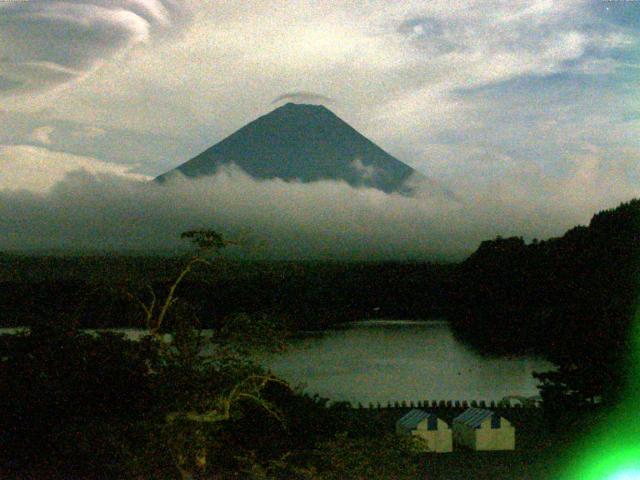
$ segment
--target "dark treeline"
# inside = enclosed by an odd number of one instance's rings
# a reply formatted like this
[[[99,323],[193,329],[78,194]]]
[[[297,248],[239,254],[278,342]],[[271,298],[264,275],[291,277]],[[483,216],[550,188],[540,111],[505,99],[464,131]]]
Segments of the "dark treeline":
[[[559,374],[539,378],[544,383],[561,389],[560,395],[579,390],[582,400],[616,394],[627,375],[624,361],[630,349],[630,329],[639,278],[640,200],[635,200],[595,215],[588,226],[576,226],[561,237],[527,244],[520,237],[504,238],[483,242],[474,254],[460,264],[441,265],[430,263],[250,262],[216,261],[214,268],[201,268],[181,284],[177,294],[205,327],[215,326],[221,319],[240,313],[284,317],[292,328],[322,328],[345,321],[367,318],[424,319],[445,316],[460,339],[484,352],[501,355],[531,352],[543,355],[561,367]],[[36,325],[57,316],[73,316],[81,327],[109,327],[144,326],[137,298],[148,303],[153,295],[162,297],[182,266],[185,258],[109,256],[81,257],[29,257],[4,254],[0,256],[0,326]]]
[[[94,335],[79,331],[72,318],[52,316],[51,325],[39,325],[17,335],[0,335],[0,478],[77,479],[249,479],[336,480],[344,478],[417,479],[417,453],[408,439],[395,438],[381,419],[363,418],[360,412],[343,403],[329,404],[328,400],[301,394],[251,361],[250,352],[281,347],[284,329],[276,322],[228,323],[207,340],[192,328],[189,312],[178,310],[171,320],[176,336],[167,344],[150,335],[139,341],[128,340],[121,334],[103,331]],[[371,457],[371,449],[381,453]],[[208,353],[201,355],[206,344]]]
[[[640,199],[595,215],[588,226],[574,228],[559,238],[527,244],[520,238],[500,238],[482,243],[476,252],[458,266],[417,263],[243,263],[220,261],[192,272],[177,288],[177,301],[163,325],[176,333],[167,345],[159,340],[161,321],[157,315],[153,335],[137,343],[113,333],[87,334],[78,327],[144,326],[140,301],[150,306],[154,295],[160,302],[185,266],[185,258],[139,257],[29,257],[0,254],[0,326],[32,326],[31,332],[0,336],[0,478],[197,478],[321,478],[418,478],[418,460],[410,444],[387,434],[396,418],[391,416],[361,417],[344,405],[302,395],[252,363],[249,353],[258,348],[281,349],[289,318],[297,328],[323,327],[345,320],[370,317],[427,318],[444,314],[461,340],[491,354],[540,353],[557,364],[558,370],[539,374],[546,430],[554,422],[556,431],[584,429],[577,419],[590,419],[592,403],[599,397],[606,404],[618,399],[630,372],[625,362],[632,340],[630,333],[639,277]],[[214,327],[210,356],[202,357],[204,341],[193,327]],[[468,458],[457,462],[468,468]]]
[[[640,200],[633,200],[614,209],[603,211],[593,216],[589,226],[575,227],[559,238],[525,244],[522,238],[500,238],[482,243],[478,250],[459,266],[450,281],[450,298],[447,315],[454,330],[460,338],[484,351],[499,354],[525,352],[538,352],[560,366],[560,372],[540,377],[548,387],[563,390],[564,394],[579,390],[584,398],[613,395],[620,391],[628,374],[625,362],[631,346],[630,328],[633,317],[639,276],[640,230]]]
[[[297,328],[320,328],[350,320],[368,318],[401,318],[424,319],[442,315],[446,304],[445,283],[454,266],[428,263],[254,262],[233,262],[217,261],[214,268],[203,267],[179,286],[178,296],[194,309],[203,327],[211,326],[224,317],[240,313],[285,316]],[[160,257],[28,257],[4,255],[0,259],[0,304],[2,308],[0,322],[2,326],[32,325],[49,319],[54,314],[74,314],[81,326],[98,328],[140,326],[140,311],[136,299],[147,301],[151,295],[149,285],[158,297],[166,290],[179,271],[184,259]]]

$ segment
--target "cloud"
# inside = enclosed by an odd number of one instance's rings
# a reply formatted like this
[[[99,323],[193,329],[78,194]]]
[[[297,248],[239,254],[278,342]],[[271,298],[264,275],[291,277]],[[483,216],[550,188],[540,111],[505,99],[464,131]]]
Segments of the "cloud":
[[[29,138],[33,141],[43,144],[48,145],[51,143],[51,136],[55,130],[55,128],[51,126],[42,126],[37,128],[32,131]]]
[[[107,133],[105,129],[99,127],[93,126],[86,126],[78,130],[74,130],[71,134],[73,137],[85,139],[92,139],[103,136]]]
[[[288,101],[304,103],[315,103],[330,104],[334,102],[334,100],[324,95],[318,94],[312,92],[300,91],[291,92],[285,93],[275,98],[270,104],[276,104],[281,102]]]
[[[0,92],[9,90],[16,89],[22,85],[23,85],[23,82],[19,80],[16,80],[0,75]]]
[[[354,188],[343,182],[322,181],[306,184],[277,180],[257,181],[234,167],[221,170],[216,175],[193,180],[178,176],[162,184],[133,180],[125,176],[102,172],[92,175],[85,170],[69,173],[52,187],[32,192],[0,190],[0,249],[143,250],[172,249],[180,246],[179,233],[189,229],[214,228],[230,238],[242,238],[247,235],[253,241],[240,253],[250,257],[289,259],[314,258],[337,259],[458,259],[474,250],[480,241],[500,235],[523,235],[528,238],[558,235],[577,223],[585,223],[597,209],[613,206],[639,190],[623,185],[612,191],[611,183],[600,185],[598,162],[576,159],[577,169],[563,181],[536,181],[517,175],[502,179],[481,192],[467,192],[463,202],[453,202],[440,195],[416,198],[364,188]],[[568,192],[575,182],[583,186],[580,192]],[[583,196],[591,195],[590,203],[585,204]],[[585,152],[591,158],[599,153]],[[581,180],[589,175],[587,184]]]
[[[46,88],[86,76],[82,82],[72,82],[73,87],[45,94],[8,97],[2,106],[24,114],[50,107],[48,118],[35,118],[21,124],[0,120],[0,144],[26,144],[33,129],[44,124],[55,126],[55,147],[78,155],[141,165],[140,171],[156,175],[199,153],[265,112],[272,99],[306,101],[302,98],[285,95],[308,94],[339,99],[335,112],[390,153],[457,192],[464,192],[481,202],[492,184],[504,210],[508,198],[514,198],[513,211],[538,211],[537,237],[582,220],[634,190],[627,180],[619,188],[611,180],[621,180],[614,165],[623,147],[636,148],[639,124],[624,121],[640,109],[635,84],[637,63],[637,23],[614,23],[591,0],[467,0],[463,2],[385,1],[354,2],[350,0],[261,2],[197,2],[197,15],[178,41],[154,41],[183,30],[182,8],[168,2],[74,1],[64,10],[52,11],[55,2],[32,2],[1,7],[0,22],[13,17],[15,25],[0,24],[0,88],[14,93],[17,88]],[[571,190],[575,197],[562,208],[541,207],[531,210],[522,199],[527,191],[531,204],[545,204],[536,197],[547,195],[561,203]],[[599,191],[592,182],[582,190],[579,183],[593,177],[588,172],[576,173],[582,161],[611,192]],[[90,139],[69,132],[94,124],[107,132]],[[589,163],[581,146],[586,142],[600,146],[599,162]],[[618,4],[631,17],[638,6]],[[80,5],[88,5],[91,15],[76,15]],[[130,13],[114,19],[109,14],[115,9]],[[85,76],[103,62],[98,75]],[[30,39],[19,48],[16,38]]]
[[[288,94],[307,93],[340,100],[336,113],[382,145],[394,144],[407,149],[436,141],[434,137],[444,130],[494,126],[478,114],[477,104],[460,99],[459,92],[529,77],[541,79],[536,89],[553,89],[556,85],[545,86],[542,80],[566,73],[613,71],[623,52],[633,49],[635,36],[595,14],[589,0],[548,1],[544,0],[467,0],[456,4],[410,0],[402,2],[374,1],[370,2],[293,0],[285,2],[251,2],[250,9],[237,2],[197,2],[197,14],[180,41],[139,46],[117,62],[107,62],[97,74],[58,98],[53,95],[38,101],[57,106],[57,118],[163,135],[179,133],[199,148],[206,148],[219,139],[257,117],[274,98]],[[510,101],[494,99],[492,109],[515,111]],[[598,99],[571,100],[576,107],[600,103]],[[567,107],[567,101],[548,107],[550,113]],[[31,108],[26,101],[12,107],[22,111]],[[424,159],[404,157],[413,166]],[[575,91],[582,86],[569,80]]]
[[[69,0],[48,2],[34,1],[0,2],[0,69],[6,72],[0,79],[0,93],[28,92],[45,89],[81,78],[97,68],[106,60],[136,44],[150,41],[153,36],[170,32],[178,27],[188,14],[180,3],[169,0]]]
[[[11,191],[24,190],[42,193],[50,190],[57,184],[66,178],[67,174],[77,171],[84,171],[92,175],[105,174],[136,180],[148,180],[149,177],[137,174],[131,173],[131,166],[104,162],[93,158],[74,155],[50,150],[45,148],[25,145],[0,145],[0,190],[6,194]],[[47,139],[50,129],[38,133]]]
[[[351,167],[366,180],[371,180],[375,179],[377,175],[381,172],[381,169],[377,168],[372,164],[368,165],[364,165],[361,158],[357,158],[351,163]]]

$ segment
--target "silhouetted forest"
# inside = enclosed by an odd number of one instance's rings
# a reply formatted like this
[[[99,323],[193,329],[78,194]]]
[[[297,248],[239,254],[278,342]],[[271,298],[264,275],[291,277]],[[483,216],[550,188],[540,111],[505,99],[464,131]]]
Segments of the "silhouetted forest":
[[[203,327],[211,326],[225,317],[239,313],[285,316],[297,328],[321,328],[341,322],[365,318],[409,318],[422,319],[442,315],[446,302],[445,281],[454,266],[425,263],[253,262],[235,262],[218,260],[214,268],[203,268],[183,282],[177,293],[183,301],[196,311]],[[159,257],[27,257],[3,255],[0,259],[0,304],[2,308],[1,326],[30,325],[48,321],[55,314],[74,314],[81,326],[96,328],[142,326],[137,299],[147,300],[150,295],[149,285],[158,296],[166,290],[179,271],[183,259]]]
[[[445,316],[460,339],[486,353],[504,355],[527,352],[539,353],[561,367],[556,377],[540,377],[552,390],[562,385],[562,395],[578,390],[580,400],[588,401],[603,396],[615,396],[627,377],[624,360],[631,344],[629,332],[639,277],[640,199],[594,215],[589,225],[574,227],[561,237],[527,244],[521,237],[500,238],[482,243],[470,257],[460,264],[441,265],[432,263],[251,262],[217,261],[214,268],[197,271],[181,284],[176,294],[199,320],[201,328],[214,326],[229,315],[243,314],[284,317],[293,329],[324,328],[345,321],[367,318],[425,319]],[[81,327],[109,327],[144,326],[138,300],[146,302],[154,295],[162,297],[180,269],[184,258],[108,256],[82,257],[31,257],[0,254],[0,326],[48,324],[52,318],[72,316]]]
[[[232,318],[206,338],[193,328],[190,312],[178,309],[171,319],[173,338],[164,341],[151,334],[136,342],[114,332],[86,333],[68,316],[51,317],[51,325],[42,324],[15,335],[0,335],[0,478],[93,479],[252,479],[283,478],[297,479],[384,478],[412,479],[417,477],[417,452],[409,440],[394,437],[389,426],[363,417],[343,403],[328,405],[328,400],[301,394],[254,363],[250,354],[259,350],[280,351],[285,338],[280,323],[251,318],[247,324]],[[369,454],[371,447],[383,453],[374,458]]]
[[[410,444],[380,433],[391,430],[392,417],[364,415],[293,391],[249,360],[247,353],[259,348],[280,348],[288,328],[321,328],[346,320],[373,317],[426,319],[445,315],[459,339],[488,354],[538,353],[553,361],[559,369],[537,374],[546,414],[544,436],[567,429],[567,412],[593,412],[592,403],[612,404],[620,396],[629,373],[625,359],[631,347],[631,327],[639,279],[640,199],[594,215],[589,226],[575,227],[562,237],[526,244],[522,238],[500,238],[484,242],[467,260],[457,265],[409,263],[260,263],[215,261],[212,268],[192,271],[174,293],[182,301],[173,303],[165,325],[175,333],[169,344],[159,342],[161,319],[152,335],[137,343],[114,333],[87,334],[80,327],[145,326],[141,304],[154,305],[154,299],[173,298],[170,288],[185,268],[185,258],[141,257],[29,257],[0,254],[0,300],[2,326],[32,326],[31,331],[0,337],[0,476],[34,478],[190,478],[215,472],[223,478],[282,478],[417,478],[417,468],[438,470],[441,461],[421,464]],[[203,339],[192,327],[215,327],[210,342],[213,354],[202,358]],[[454,469],[469,462],[465,457],[453,457]],[[385,458],[370,456],[371,446]],[[488,476],[497,466],[485,467]]]
[[[627,376],[625,360],[631,346],[630,328],[636,300],[639,275],[640,231],[640,200],[634,200],[594,215],[589,225],[575,227],[559,238],[525,244],[522,238],[500,238],[482,243],[476,252],[461,264],[449,280],[447,310],[447,317],[460,338],[486,352],[505,354],[528,351],[540,353],[558,365],[561,372],[540,378],[567,393],[577,391],[580,400],[617,395]]]
[[[598,386],[580,388],[600,396],[602,384],[620,385],[625,375],[623,360],[629,349],[629,332],[639,277],[640,199],[595,214],[588,226],[574,227],[561,237],[527,244],[521,237],[499,238],[485,242],[463,263],[444,265],[431,263],[249,262],[217,260],[214,268],[198,270],[180,285],[177,294],[198,318],[202,327],[216,326],[223,318],[240,313],[284,317],[293,328],[321,328],[350,320],[368,318],[426,319],[445,315],[460,339],[490,354],[539,353],[563,367],[583,371],[582,376]],[[72,316],[80,327],[112,327],[143,326],[138,300],[146,301],[153,295],[162,296],[181,268],[184,258],[111,256],[77,257],[31,257],[4,254],[0,256],[0,326],[47,325],[52,319]]]

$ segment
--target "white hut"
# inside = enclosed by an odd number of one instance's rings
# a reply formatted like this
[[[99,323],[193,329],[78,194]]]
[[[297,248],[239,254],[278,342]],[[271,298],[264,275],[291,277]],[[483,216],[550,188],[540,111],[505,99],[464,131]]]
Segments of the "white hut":
[[[423,440],[428,451],[437,452],[452,452],[452,433],[450,428],[447,423],[440,419],[434,414],[417,409],[413,409],[396,422],[396,432],[398,435],[411,436],[416,436]]]
[[[515,429],[508,420],[489,410],[477,408],[469,408],[453,420],[453,437],[456,444],[468,447],[474,450],[511,450],[515,449]]]

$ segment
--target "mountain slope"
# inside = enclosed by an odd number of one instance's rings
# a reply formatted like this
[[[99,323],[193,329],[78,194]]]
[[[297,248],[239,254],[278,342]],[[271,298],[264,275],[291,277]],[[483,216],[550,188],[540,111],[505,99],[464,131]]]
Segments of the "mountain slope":
[[[288,103],[253,121],[212,147],[174,169],[158,177],[157,180],[162,181],[177,171],[188,177],[196,177],[214,174],[220,166],[234,163],[254,178],[263,179],[277,178],[310,182],[324,179],[343,180],[351,185],[372,187],[388,192],[408,192],[408,187],[404,183],[412,175],[422,176],[409,166],[396,159],[359,133],[349,125],[323,106]]]

